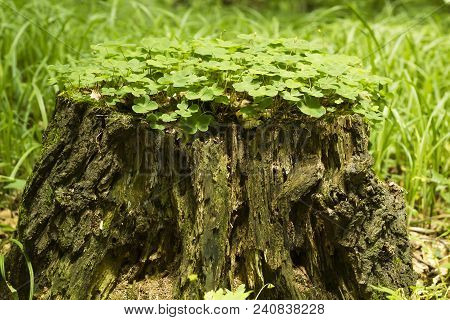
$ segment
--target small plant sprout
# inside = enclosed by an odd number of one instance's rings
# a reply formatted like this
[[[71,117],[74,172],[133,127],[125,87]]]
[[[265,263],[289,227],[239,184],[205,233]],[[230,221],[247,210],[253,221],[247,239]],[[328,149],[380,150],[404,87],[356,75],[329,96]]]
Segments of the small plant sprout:
[[[274,288],[275,286],[272,284],[270,283],[268,283],[264,285],[259,291],[255,298],[255,300],[258,300],[258,298],[262,292],[265,288],[270,289]]]

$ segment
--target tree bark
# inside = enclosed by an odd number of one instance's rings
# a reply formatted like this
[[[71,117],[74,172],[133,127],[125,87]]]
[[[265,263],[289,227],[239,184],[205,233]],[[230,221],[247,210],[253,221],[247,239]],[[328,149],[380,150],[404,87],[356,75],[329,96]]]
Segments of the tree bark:
[[[18,234],[32,262],[36,276],[36,299],[113,299],[202,298],[205,292],[220,288],[234,288],[242,283],[255,292],[270,282],[275,288],[263,290],[260,297],[269,299],[330,298],[360,299],[376,297],[371,285],[380,285],[392,288],[406,287],[414,283],[401,188],[393,183],[380,182],[371,169],[372,159],[368,152],[368,127],[358,115],[344,115],[329,119],[279,119],[254,129],[244,129],[236,123],[215,127],[188,140],[173,132],[155,133],[144,120],[128,112],[73,102],[59,97],[55,116],[45,135],[42,154],[23,194]],[[8,275],[22,296],[26,298],[28,276],[22,255],[14,248],[7,258]],[[198,280],[188,280],[194,273]]]

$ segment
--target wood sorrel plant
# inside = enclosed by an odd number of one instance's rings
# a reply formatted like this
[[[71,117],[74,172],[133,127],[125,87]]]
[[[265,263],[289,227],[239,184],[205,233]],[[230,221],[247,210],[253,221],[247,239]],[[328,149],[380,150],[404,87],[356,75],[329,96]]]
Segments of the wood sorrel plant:
[[[370,74],[360,66],[360,60],[355,57],[325,53],[318,47],[306,41],[294,38],[282,39],[267,39],[252,35],[242,35],[232,42],[219,39],[203,39],[186,42],[161,38],[148,38],[137,44],[103,44],[93,46],[92,56],[69,66],[54,66],[57,75],[52,81],[58,84],[62,94],[78,101],[95,101],[114,107],[130,108],[134,113],[146,115],[152,129],[178,128],[189,134],[207,130],[210,123],[215,119],[233,118],[253,126],[270,117],[299,117],[303,114],[317,118],[335,113],[360,113],[370,120],[379,120],[383,103],[383,88],[388,83],[388,79]]]

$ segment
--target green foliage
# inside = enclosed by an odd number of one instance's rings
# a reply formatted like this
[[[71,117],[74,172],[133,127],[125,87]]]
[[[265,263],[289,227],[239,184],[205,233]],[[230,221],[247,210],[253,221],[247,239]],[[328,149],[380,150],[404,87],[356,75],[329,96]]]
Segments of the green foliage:
[[[206,293],[204,299],[207,300],[246,300],[248,296],[253,292],[251,291],[246,291],[245,285],[241,284],[235,291],[231,291],[227,289],[219,289],[216,291],[212,290]]]
[[[386,287],[378,286],[371,286],[374,290],[380,293],[383,299],[392,300],[449,300],[450,287],[448,285],[448,275],[446,279],[442,279],[445,280],[436,284],[432,284],[428,286],[421,285],[411,286],[411,294],[406,294],[404,289],[400,288],[395,290]]]
[[[134,104],[132,108],[134,112],[139,113],[148,113],[151,111],[157,110],[159,106],[158,105],[155,101],[150,100],[148,96],[144,96],[139,99],[136,99],[136,103]]]
[[[246,300],[253,291],[246,291],[246,288],[244,284],[241,284],[235,291],[231,291],[227,289],[221,289],[215,290],[217,291],[212,290],[206,293],[204,299],[207,300]],[[270,289],[274,288],[274,284],[268,283],[261,288],[255,298],[256,301],[264,289]],[[194,281],[197,280],[196,275],[192,275],[195,276]],[[189,278],[192,282],[191,278]]]
[[[371,288],[380,293],[382,297],[388,300],[407,300],[407,298],[402,288],[395,290],[386,287],[378,286],[371,286]]]
[[[328,54],[312,43],[294,38],[284,38],[268,39],[251,34],[238,36],[233,42],[220,39],[198,39],[188,42],[163,38],[148,38],[135,45],[112,43],[93,46],[92,56],[73,65],[62,65],[54,68],[57,72],[54,83],[77,99],[94,99],[113,107],[119,105],[130,106],[134,112],[147,115],[152,128],[161,129],[174,125],[192,135],[199,131],[206,131],[213,120],[213,115],[231,113],[254,121],[278,112],[294,115],[302,113],[317,118],[324,116],[327,112],[352,112],[352,108],[371,119],[379,118],[379,104],[382,100],[380,88],[389,81],[385,78],[371,75],[363,69],[358,58],[344,55]],[[251,104],[241,107],[240,101],[247,100]]]
[[[326,108],[321,105],[319,99],[312,97],[305,97],[301,104],[300,103],[299,108],[303,113],[316,118],[323,116],[326,112]]]

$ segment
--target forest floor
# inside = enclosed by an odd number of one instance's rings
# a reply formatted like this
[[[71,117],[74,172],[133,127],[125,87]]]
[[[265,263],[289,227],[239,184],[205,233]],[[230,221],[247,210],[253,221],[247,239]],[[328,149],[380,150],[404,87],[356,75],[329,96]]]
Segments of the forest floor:
[[[448,224],[449,217],[442,217],[440,218],[433,218],[430,229],[410,227],[409,232],[412,250],[412,255],[414,271],[418,274],[418,280],[416,286],[413,290],[413,295],[409,298],[418,299],[450,299],[449,282],[449,259],[450,237],[439,236],[443,224]],[[392,293],[394,298],[397,293]],[[399,298],[404,298],[400,294]]]

